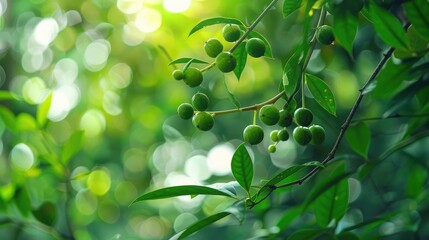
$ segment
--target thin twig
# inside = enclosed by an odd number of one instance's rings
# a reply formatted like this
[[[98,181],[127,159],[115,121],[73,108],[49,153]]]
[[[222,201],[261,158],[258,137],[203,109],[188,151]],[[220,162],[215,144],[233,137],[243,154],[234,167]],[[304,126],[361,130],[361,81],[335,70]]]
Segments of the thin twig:
[[[405,118],[416,118],[425,117],[429,117],[429,113],[417,114],[397,114],[399,113],[384,117],[382,116],[378,117],[374,117],[364,118],[352,120],[352,123],[358,122],[371,121],[383,120],[388,119]]]

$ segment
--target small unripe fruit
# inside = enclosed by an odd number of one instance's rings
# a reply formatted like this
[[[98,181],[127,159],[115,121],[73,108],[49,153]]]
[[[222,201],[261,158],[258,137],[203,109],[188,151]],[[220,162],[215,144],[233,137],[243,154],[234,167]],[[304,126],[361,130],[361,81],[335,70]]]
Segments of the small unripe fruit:
[[[301,145],[306,145],[311,142],[312,137],[310,129],[306,127],[299,126],[295,128],[293,132],[293,137],[296,142]]]
[[[212,115],[206,112],[197,112],[199,113],[195,114],[192,120],[194,126],[200,130],[205,131],[206,131],[210,130],[213,126],[214,124],[214,120]]]
[[[275,153],[276,151],[276,146],[273,144],[272,144],[268,146],[268,151],[271,153]]]
[[[230,72],[234,70],[237,64],[237,61],[235,57],[229,52],[222,52],[217,56],[215,61],[217,66],[219,70],[225,73]]]
[[[175,80],[182,80],[184,77],[183,71],[178,69],[177,69],[173,71],[172,75]]]
[[[209,103],[209,99],[206,94],[202,93],[196,93],[192,98],[192,104],[195,109],[199,111],[205,111],[208,107]]]
[[[305,108],[298,108],[294,113],[294,118],[296,123],[300,126],[304,126],[306,127],[310,125],[313,119],[313,115],[311,111],[309,109]]]
[[[325,138],[325,131],[323,127],[319,125],[313,125],[308,129],[310,129],[312,136],[312,138],[311,143],[314,144],[318,145],[322,143],[324,143],[323,142]]]
[[[335,39],[332,26],[324,25],[317,30],[316,38],[319,43],[326,45],[330,45]]]
[[[273,105],[264,105],[259,111],[259,117],[262,122],[267,125],[274,125],[278,123],[280,115],[278,109]]]
[[[204,45],[204,49],[206,53],[209,57],[215,58],[217,55],[223,51],[223,46],[221,42],[217,39],[216,38],[212,38],[208,40],[207,40]]]
[[[293,114],[290,112],[286,110],[283,109],[279,111],[280,118],[279,116],[279,118],[278,125],[282,127],[286,127],[290,126],[293,120]]]
[[[184,73],[184,82],[189,86],[193,88],[198,86],[202,83],[203,79],[203,77],[202,73],[199,69],[192,67],[190,67],[186,69]]]
[[[229,42],[233,42],[237,41],[240,37],[241,35],[241,31],[238,25],[234,24],[228,24],[226,25],[225,25],[222,31],[223,36],[225,40]]]
[[[187,103],[183,103],[178,107],[177,112],[180,118],[185,119],[183,120],[187,120],[191,118],[192,118],[193,114],[194,114],[194,110],[191,104]]]
[[[249,55],[253,57],[258,58],[264,55],[265,53],[266,48],[264,43],[261,39],[257,38],[252,38],[248,40],[246,44],[246,50]]]
[[[252,145],[254,145],[259,144],[263,139],[264,137],[263,128],[257,125],[249,125],[244,129],[243,133],[243,137],[244,141]]]
[[[278,130],[274,130],[270,133],[270,137],[273,142],[278,142],[279,140],[278,134]]]
[[[286,129],[281,129],[280,131],[279,129],[278,136],[279,140],[282,141],[287,141],[289,138],[289,134]]]

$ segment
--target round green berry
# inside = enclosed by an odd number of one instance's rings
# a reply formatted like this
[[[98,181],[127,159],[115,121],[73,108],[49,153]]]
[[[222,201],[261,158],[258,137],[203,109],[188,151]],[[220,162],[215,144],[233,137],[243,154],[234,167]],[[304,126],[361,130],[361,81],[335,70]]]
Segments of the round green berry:
[[[206,53],[209,57],[215,58],[217,55],[223,51],[223,46],[221,42],[217,39],[216,38],[212,38],[208,40],[207,40],[204,45],[204,49]]]
[[[278,130],[273,130],[272,132],[271,130],[270,137],[273,142],[278,142],[279,140],[278,134]]]
[[[317,31],[316,38],[319,43],[326,45],[330,45],[335,39],[332,27],[327,25],[322,25]]]
[[[278,131],[278,137],[280,141],[287,141],[289,138],[289,134],[286,129],[282,129]]]
[[[248,40],[246,44],[246,50],[249,55],[255,58],[258,58],[264,55],[265,53],[266,47],[264,43],[261,39],[257,38],[252,38]]]
[[[219,70],[226,73],[234,70],[237,64],[237,61],[235,57],[229,52],[222,52],[217,56],[215,61],[217,66]]]
[[[280,117],[279,110],[273,105],[264,105],[259,111],[259,117],[262,122],[267,125],[274,125],[278,123]]]
[[[293,132],[293,137],[296,142],[301,145],[306,145],[311,142],[312,137],[310,129],[307,127],[306,127],[299,126],[295,128]]]
[[[286,110],[283,109],[279,111],[280,118],[279,116],[279,118],[278,125],[282,127],[286,127],[290,126],[293,120],[293,114],[290,112]]]
[[[313,125],[309,127],[310,131],[311,131],[312,137],[311,143],[314,144],[318,145],[322,143],[324,143],[323,142],[325,138],[325,131],[323,127],[319,125]]]
[[[235,24],[228,24],[226,25],[225,25],[222,31],[223,36],[225,40],[229,42],[233,42],[237,41],[240,37],[241,35],[241,31],[239,26]]]
[[[172,75],[175,80],[182,80],[184,77],[183,71],[179,69],[177,69],[173,71]]]
[[[191,104],[187,103],[183,103],[178,107],[177,112],[180,118],[187,120],[191,118],[194,114],[194,110]]]
[[[268,151],[271,153],[275,153],[276,151],[276,145],[274,144],[272,144],[268,146]]]
[[[207,95],[203,93],[196,93],[192,98],[192,104],[195,109],[199,111],[205,111],[208,107],[210,101]]]
[[[305,108],[298,108],[294,113],[294,118],[296,123],[300,126],[306,126],[306,127],[310,125],[313,119],[313,115],[311,111],[309,109]]]
[[[200,130],[205,131],[206,131],[210,130],[213,126],[214,124],[214,120],[212,115],[206,112],[197,112],[199,113],[195,114],[192,120],[194,126]]]
[[[193,88],[198,86],[202,83],[203,79],[203,77],[202,72],[198,69],[194,67],[188,67],[184,72],[184,82],[189,86]]]
[[[244,141],[252,145],[254,145],[258,144],[263,141],[264,135],[263,128],[258,125],[249,125],[244,129],[243,133],[243,137]]]

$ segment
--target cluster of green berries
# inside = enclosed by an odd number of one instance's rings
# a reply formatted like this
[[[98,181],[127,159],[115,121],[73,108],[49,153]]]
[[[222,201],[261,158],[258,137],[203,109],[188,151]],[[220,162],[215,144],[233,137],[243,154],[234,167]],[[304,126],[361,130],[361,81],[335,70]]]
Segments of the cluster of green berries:
[[[274,105],[266,105],[259,109],[259,118],[264,125],[272,126],[277,124],[282,129],[274,130],[270,133],[270,138],[274,143],[268,146],[268,152],[272,153],[276,152],[276,146],[281,141],[286,141],[290,138],[287,129],[295,120],[297,126],[293,131],[293,137],[296,142],[301,145],[306,145],[310,143],[315,144],[321,144],[325,138],[325,130],[319,125],[310,125],[313,120],[313,114],[308,108],[299,108],[295,110],[296,106],[296,102],[292,101],[291,103],[279,111]],[[243,137],[244,141],[252,145],[260,144],[264,138],[264,133],[261,126],[254,124],[246,127],[243,132]]]
[[[211,129],[214,125],[214,120],[213,115],[207,112],[206,111],[208,107],[210,101],[207,95],[203,93],[196,93],[192,98],[192,104],[188,103],[183,103],[179,106],[177,110],[179,117],[185,120],[188,120],[192,118],[192,122],[194,126],[198,129],[203,131],[207,131]]]

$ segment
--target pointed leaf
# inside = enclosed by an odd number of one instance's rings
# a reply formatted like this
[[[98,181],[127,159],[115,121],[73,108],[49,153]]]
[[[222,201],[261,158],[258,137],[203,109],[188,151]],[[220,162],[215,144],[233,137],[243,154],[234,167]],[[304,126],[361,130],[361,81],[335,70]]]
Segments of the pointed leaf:
[[[0,90],[0,101],[5,100],[18,100],[16,96],[12,93],[8,91],[2,90]]]
[[[2,121],[6,127],[8,129],[11,131],[15,131],[16,129],[16,119],[14,113],[6,107],[0,106],[0,121]]]
[[[192,185],[185,185],[179,186],[168,187],[156,190],[142,195],[135,200],[134,200],[132,204],[140,201],[160,199],[175,197],[179,196],[192,195],[215,195],[233,197],[230,192],[224,191],[209,187],[204,186]]]
[[[239,102],[236,98],[235,96],[229,89],[226,82],[226,81],[225,77],[223,80],[226,91],[228,95],[228,97],[232,103],[236,106],[236,107],[238,110],[241,106]]]
[[[239,44],[239,45],[233,53],[233,55],[236,59],[237,60],[237,64],[234,70],[234,73],[238,80],[240,79],[242,72],[244,69],[247,61],[247,57],[246,44],[247,43],[243,42]]]
[[[302,67],[300,63],[300,59],[302,55],[302,53],[301,48],[298,48],[295,52],[289,59],[285,65],[282,78],[284,87],[286,94],[286,95],[290,96],[295,90],[297,86],[299,81],[301,80],[302,72]]]
[[[409,46],[405,31],[402,26],[399,20],[389,12],[380,7],[372,0],[370,3],[370,12],[371,20],[373,21],[373,25],[380,38],[386,43],[391,46],[397,48],[401,48],[408,49]]]
[[[255,31],[251,31],[247,37],[248,38],[257,38],[261,39],[264,43],[266,48],[264,56],[269,58],[273,58],[272,48],[270,44],[266,38],[262,35],[259,33]],[[244,30],[246,29],[243,26]]]
[[[241,186],[248,192],[249,192],[253,178],[253,163],[247,150],[244,143],[242,143],[236,150],[233,156],[231,163],[231,167],[232,173],[234,177]]]
[[[52,97],[52,93],[50,93],[43,102],[44,103],[40,104],[38,109],[36,118],[38,123],[40,127],[43,127],[46,123],[49,110],[51,105]]]
[[[183,239],[188,236],[195,232],[196,232],[205,227],[217,221],[230,215],[232,213],[228,212],[222,212],[215,214],[199,221],[195,223],[190,226],[185,230],[177,234],[171,238],[169,239],[171,240],[176,239],[181,240],[179,239]]]
[[[242,224],[245,218],[246,210],[245,200],[241,199],[233,204],[233,205],[225,210],[225,212],[229,212],[230,213]]]
[[[408,18],[413,25],[416,29],[417,32],[429,42],[429,2],[426,0],[414,0],[412,1],[407,1],[403,4],[405,8],[407,15]]]
[[[241,21],[237,19],[220,17],[214,17],[216,18],[211,18],[203,20],[195,25],[190,32],[188,36],[188,37],[192,35],[192,34],[205,27],[217,24],[236,24],[240,26],[244,26],[244,25]]]
[[[20,113],[16,118],[16,125],[17,131],[25,132],[26,131],[33,131],[38,129],[38,125],[36,122],[36,121],[33,116],[27,113]]]
[[[45,202],[37,209],[32,211],[35,218],[46,225],[50,226],[54,226],[57,219],[57,210],[55,206],[52,202]]]
[[[61,153],[62,161],[65,164],[67,164],[70,159],[81,149],[83,142],[84,132],[82,131],[76,131],[78,132],[74,132],[67,142],[65,144]]]
[[[15,202],[16,206],[17,204],[18,209],[23,216],[26,217],[28,216],[31,211],[31,203],[30,198],[26,189],[24,188],[19,188],[15,193],[15,198],[14,196]]]
[[[185,64],[191,61],[192,59],[192,63],[206,64],[210,64],[209,63],[203,60],[198,59],[194,58],[181,58],[174,60],[167,65],[180,64]]]
[[[333,26],[334,30],[335,39],[346,49],[350,56],[354,55],[353,54],[353,42],[355,38],[358,26],[358,19],[357,15],[353,14],[348,11],[340,11],[335,17]]]
[[[347,130],[345,134],[345,136],[350,145],[354,151],[366,159],[368,158],[368,154],[371,136],[370,130],[368,126],[363,122],[358,123],[358,124],[350,126]]]
[[[392,97],[396,91],[401,85],[404,80],[408,75],[410,71],[411,65],[410,63],[406,63],[396,64],[390,58],[376,79],[376,86],[373,90],[372,93],[375,97],[388,98]]]
[[[285,0],[283,4],[283,15],[285,18],[295,11],[300,8],[302,0]]]
[[[308,167],[317,167],[324,168],[325,166],[319,162],[317,161],[313,161],[304,164],[290,167],[287,169],[279,173],[267,182],[262,188],[272,185],[274,185],[291,176],[302,169]]]
[[[308,88],[316,101],[318,102],[320,106],[324,108],[326,111],[335,116],[336,116],[336,104],[333,93],[332,92],[324,81],[317,77],[310,74],[306,74],[306,81]]]

